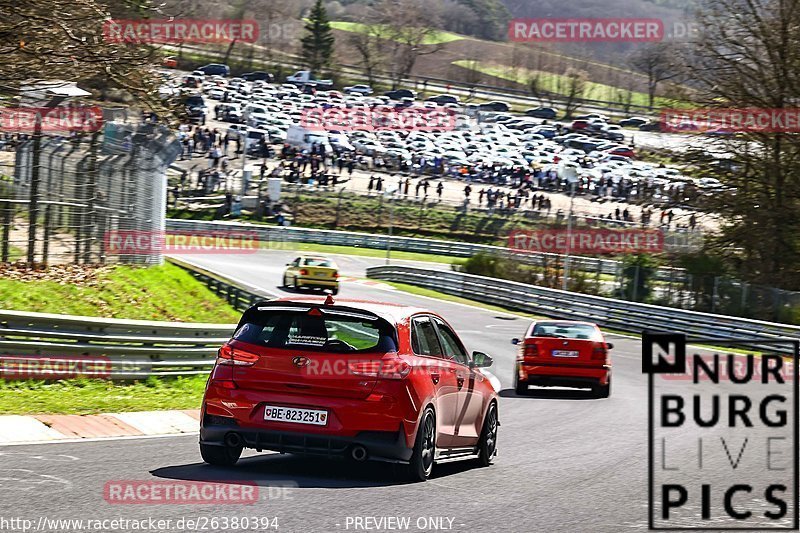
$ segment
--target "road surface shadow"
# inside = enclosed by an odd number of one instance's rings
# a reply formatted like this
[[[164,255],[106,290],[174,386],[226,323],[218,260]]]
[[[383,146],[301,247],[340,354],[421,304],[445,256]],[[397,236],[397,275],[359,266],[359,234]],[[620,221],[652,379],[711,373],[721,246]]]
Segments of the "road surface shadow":
[[[340,459],[326,459],[287,454],[260,454],[242,458],[234,467],[218,467],[200,463],[162,467],[149,472],[155,477],[178,480],[238,484],[245,482],[255,483],[261,486],[290,486],[296,488],[358,488],[402,485],[410,483],[404,472],[403,465],[369,461],[358,463]],[[435,466],[431,478],[436,479],[464,472],[478,467],[477,461],[465,460]]]
[[[561,389],[544,387],[540,388],[533,387],[529,389],[527,393],[523,395],[519,395],[511,388],[500,391],[499,396],[506,398],[522,398],[552,400],[589,400],[597,398],[591,390],[579,389],[569,389],[565,388]]]

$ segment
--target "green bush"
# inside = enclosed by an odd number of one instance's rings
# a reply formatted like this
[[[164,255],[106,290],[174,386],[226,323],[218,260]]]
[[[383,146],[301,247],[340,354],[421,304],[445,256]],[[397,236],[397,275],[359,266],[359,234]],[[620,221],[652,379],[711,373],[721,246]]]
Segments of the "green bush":
[[[624,256],[622,273],[623,279],[623,293],[619,296],[631,301],[644,302],[649,301],[652,291],[652,284],[659,265],[658,261],[652,256],[643,254]]]

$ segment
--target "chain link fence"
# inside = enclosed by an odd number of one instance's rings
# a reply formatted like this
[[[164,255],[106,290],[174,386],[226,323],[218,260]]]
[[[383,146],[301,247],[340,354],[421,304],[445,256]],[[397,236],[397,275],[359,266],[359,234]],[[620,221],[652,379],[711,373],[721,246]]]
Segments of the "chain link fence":
[[[44,134],[21,136],[16,139],[13,180],[0,185],[0,258],[4,262],[25,258],[30,263],[95,263],[160,264],[163,260],[161,252],[155,245],[151,253],[119,254],[109,244],[109,236],[120,233],[133,234],[137,232],[151,236],[163,235],[166,203],[166,170],[180,153],[180,144],[167,128],[151,123],[129,121],[124,110],[105,110],[102,131],[68,137]]]

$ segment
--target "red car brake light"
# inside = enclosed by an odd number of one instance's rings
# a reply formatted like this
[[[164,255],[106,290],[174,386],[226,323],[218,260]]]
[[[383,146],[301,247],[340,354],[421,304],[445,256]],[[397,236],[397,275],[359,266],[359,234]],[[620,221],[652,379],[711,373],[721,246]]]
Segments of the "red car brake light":
[[[600,361],[608,361],[608,352],[605,346],[599,346],[594,348],[592,353],[591,360]]]
[[[223,365],[242,366],[252,366],[259,360],[259,356],[255,354],[236,349],[226,344],[218,351],[217,364]]]
[[[299,272],[300,275],[303,276],[308,275],[308,270],[306,269],[301,269]]]
[[[539,356],[538,347],[536,344],[525,344],[523,350],[523,360],[527,361],[534,359]]]
[[[408,376],[411,370],[411,366],[399,357],[390,357],[379,360],[361,361],[350,362],[348,367],[351,374],[356,375],[382,379],[403,379]]]

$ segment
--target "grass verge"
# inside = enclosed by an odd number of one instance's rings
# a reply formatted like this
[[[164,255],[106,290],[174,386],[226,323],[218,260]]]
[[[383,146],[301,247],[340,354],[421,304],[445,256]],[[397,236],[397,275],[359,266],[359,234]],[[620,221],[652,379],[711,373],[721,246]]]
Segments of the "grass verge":
[[[340,21],[331,21],[330,26],[334,29],[354,33],[359,33],[364,34],[377,32],[379,37],[400,42],[402,41],[395,38],[388,27],[384,27],[380,25],[371,27],[363,23]],[[457,34],[445,31],[432,31],[430,34],[425,36],[420,44],[425,45],[433,45],[446,43],[465,39],[465,37]]]
[[[537,77],[543,89],[556,94],[567,96],[570,84],[566,76],[549,72],[531,70],[523,68],[514,68],[501,65],[465,60],[458,60],[453,62],[454,65],[479,72],[483,74],[518,83],[527,84],[531,78]],[[613,102],[618,101],[624,102],[629,101],[633,105],[644,106],[648,105],[648,97],[645,93],[633,91],[599,83],[587,81],[585,90],[581,97],[587,99]],[[686,103],[662,97],[656,97],[654,103],[656,107],[686,107]]]
[[[47,382],[34,380],[9,382],[0,380],[0,413],[7,415],[52,414],[93,414],[107,412],[116,412],[179,409],[196,409],[200,407],[207,375],[172,378],[158,378],[152,377],[144,381],[128,383],[119,383],[103,380],[93,380],[79,379],[56,382]]]
[[[388,281],[380,280],[381,282],[394,287],[405,292],[416,295],[433,298],[439,300],[446,301],[468,305],[492,311],[508,313],[533,319],[544,318],[543,316],[492,305],[461,297],[439,292],[434,290],[406,284]]]
[[[240,314],[218,296],[184,270],[171,264],[151,267],[112,266],[95,268],[81,267],[55,267],[50,270],[37,271],[7,270],[0,281],[0,308],[10,310],[128,319],[189,322],[232,323],[238,320]]]

